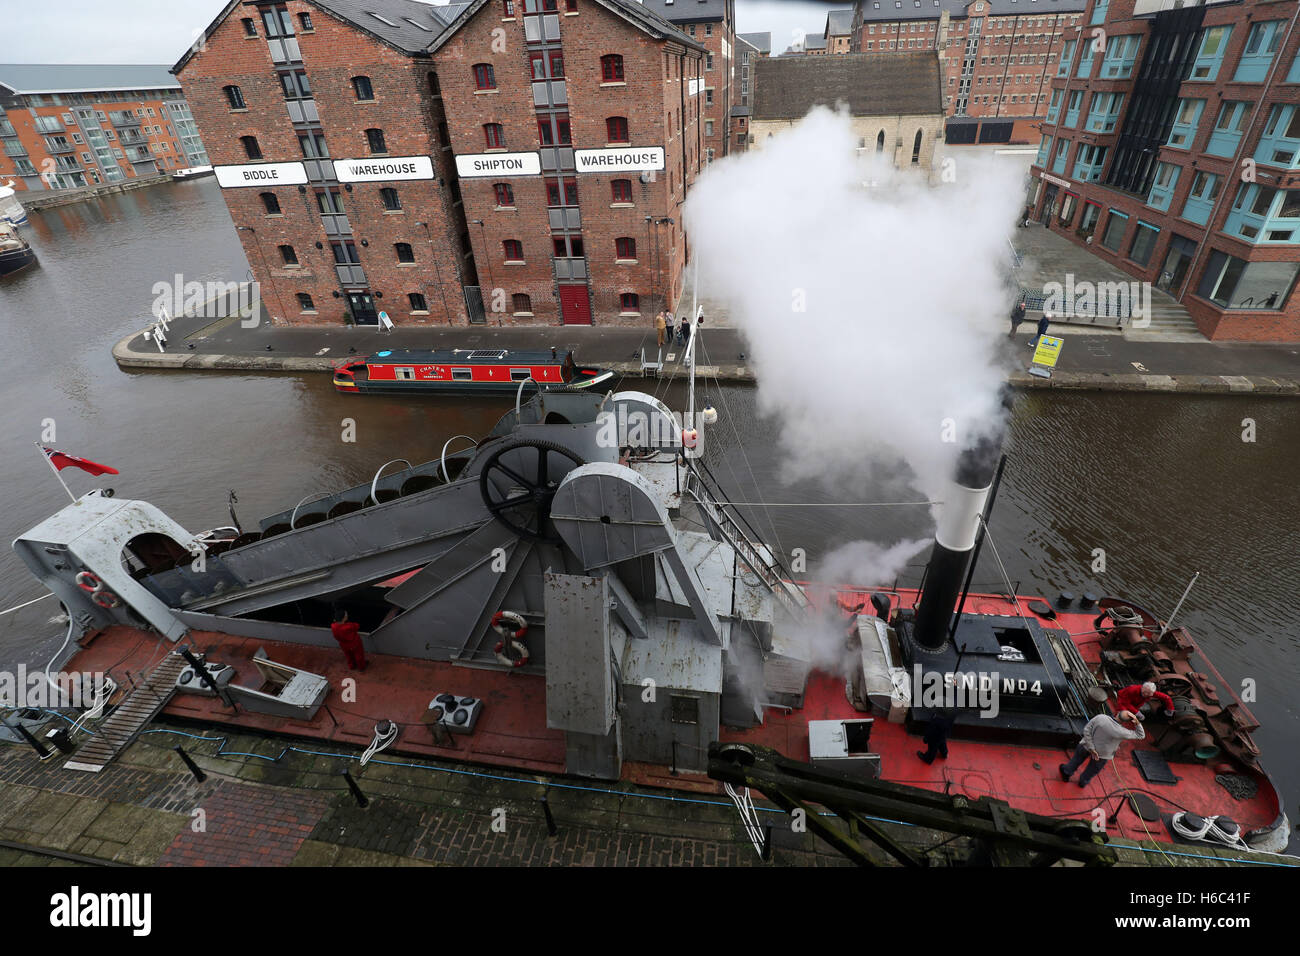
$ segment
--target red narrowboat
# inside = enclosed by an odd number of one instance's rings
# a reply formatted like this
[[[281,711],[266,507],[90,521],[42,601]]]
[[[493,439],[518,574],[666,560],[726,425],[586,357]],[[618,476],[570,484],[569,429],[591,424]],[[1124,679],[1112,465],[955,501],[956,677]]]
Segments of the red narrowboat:
[[[339,391],[371,393],[514,394],[522,383],[531,379],[541,389],[561,387],[587,389],[611,381],[614,373],[605,369],[576,365],[572,349],[537,350],[446,349],[440,350],[385,350],[366,356],[349,358],[335,364],[334,385]]]

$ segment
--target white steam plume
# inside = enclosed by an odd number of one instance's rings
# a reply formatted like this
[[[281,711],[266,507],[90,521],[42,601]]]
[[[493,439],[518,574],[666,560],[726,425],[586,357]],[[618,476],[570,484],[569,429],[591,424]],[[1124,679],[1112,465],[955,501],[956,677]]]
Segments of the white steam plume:
[[[956,181],[927,184],[923,173],[857,155],[857,138],[846,115],[818,107],[796,126],[765,141],[762,147],[712,165],[695,184],[683,213],[706,296],[727,304],[733,323],[743,331],[757,375],[759,410],[777,416],[788,478],[861,479],[864,471],[891,470],[904,461],[927,498],[940,498],[959,451],[990,430],[1000,413],[999,390],[1004,377],[997,358],[1012,298],[1005,279],[1009,233],[1023,200],[1023,172],[990,158],[960,154],[950,168]]]

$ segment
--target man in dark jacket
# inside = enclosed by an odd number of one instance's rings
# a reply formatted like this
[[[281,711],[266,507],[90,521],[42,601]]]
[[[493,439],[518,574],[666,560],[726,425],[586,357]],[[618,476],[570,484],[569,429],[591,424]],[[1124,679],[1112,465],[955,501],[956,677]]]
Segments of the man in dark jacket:
[[[949,711],[934,711],[929,721],[922,741],[927,744],[927,751],[916,751],[918,758],[927,764],[932,764],[936,758],[947,758],[948,754],[947,740],[955,723],[956,715]]]
[[[1026,306],[1022,299],[1014,305],[1010,315],[1010,320],[1011,324],[1009,336],[1013,338],[1017,331],[1020,324],[1025,321]]]

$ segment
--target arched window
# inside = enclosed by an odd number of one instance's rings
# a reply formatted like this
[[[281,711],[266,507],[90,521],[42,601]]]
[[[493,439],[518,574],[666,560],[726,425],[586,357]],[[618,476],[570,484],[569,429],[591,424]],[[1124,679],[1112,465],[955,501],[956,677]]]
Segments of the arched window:
[[[524,313],[532,314],[531,300],[529,295],[521,293],[517,293],[512,296],[513,313],[518,314]]]
[[[522,243],[518,240],[510,239],[503,242],[504,255],[507,261],[523,261]]]
[[[494,69],[492,65],[487,63],[481,63],[473,65],[473,70],[476,90],[489,90],[497,88],[495,78]]]
[[[263,158],[256,136],[242,136],[240,140],[243,147],[248,158],[253,159],[259,159]]]
[[[601,69],[602,81],[607,83],[624,82],[624,66],[623,57],[618,54],[608,54],[601,57]]]
[[[876,141],[876,153],[879,154],[883,152],[885,141],[885,133],[882,128],[878,133]]]
[[[914,165],[919,164],[920,153],[922,144],[922,132],[919,128],[915,134],[911,162]]]
[[[281,214],[281,208],[276,195],[270,192],[264,192],[260,194],[261,200],[264,204],[267,215]]]
[[[621,312],[628,313],[639,313],[640,309],[639,304],[639,296],[635,293],[622,293],[620,296],[620,306]]]
[[[636,240],[632,237],[620,237],[616,239],[616,258],[619,260],[636,260]]]
[[[628,121],[625,117],[616,116],[607,118],[607,142],[612,143],[629,143]]]
[[[292,245],[286,245],[278,246],[284,264],[289,265],[298,265],[298,259],[295,251]]]
[[[370,101],[374,100],[374,94],[370,78],[367,76],[356,76],[351,79],[357,101]]]
[[[232,110],[242,110],[247,108],[240,87],[236,85],[229,85],[222,88],[224,93]]]
[[[483,126],[487,148],[492,149],[505,148],[504,132],[501,124],[495,123],[490,123]]]
[[[632,183],[630,179],[616,179],[611,182],[612,196],[612,201],[616,203],[633,203]]]
[[[296,294],[300,310],[304,312],[315,311],[314,304],[310,294],[300,292]]]

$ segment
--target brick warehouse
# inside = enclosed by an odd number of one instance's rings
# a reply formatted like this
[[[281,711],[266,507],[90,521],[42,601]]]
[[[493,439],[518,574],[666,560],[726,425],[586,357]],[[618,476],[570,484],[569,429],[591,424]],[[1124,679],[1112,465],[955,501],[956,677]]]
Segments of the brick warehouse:
[[[877,54],[931,49],[939,51],[944,74],[944,104],[948,117],[945,139],[950,144],[982,142],[1032,142],[1037,139],[1038,123],[1046,112],[1051,82],[1067,38],[1079,23],[1087,0],[857,0],[853,9],[851,51]]]
[[[490,320],[523,324],[641,323],[680,295],[687,253],[679,209],[701,165],[703,47],[632,0],[482,0],[436,7],[410,0],[232,0],[205,32],[204,42],[172,68],[186,90],[267,310],[278,323],[373,324],[382,310],[396,323],[460,324]]]
[[[1170,294],[1188,309],[1202,333],[1216,340],[1300,341],[1300,306],[1292,292],[1300,265],[1300,40],[1298,4],[1250,0],[1185,7],[1148,0],[1092,0],[1074,59],[1065,63],[1053,86],[1053,96],[1034,169],[1029,201],[1037,219],[1103,259]],[[1105,50],[1093,47],[1092,31],[1104,31]]]

